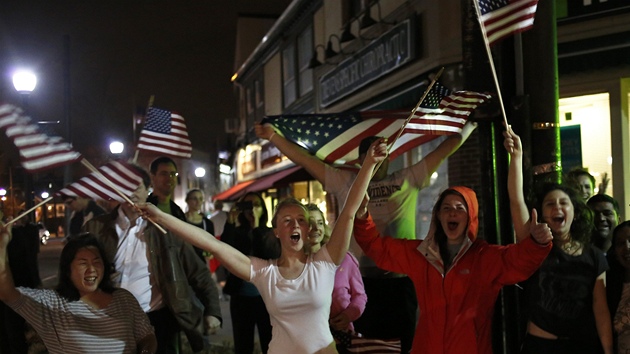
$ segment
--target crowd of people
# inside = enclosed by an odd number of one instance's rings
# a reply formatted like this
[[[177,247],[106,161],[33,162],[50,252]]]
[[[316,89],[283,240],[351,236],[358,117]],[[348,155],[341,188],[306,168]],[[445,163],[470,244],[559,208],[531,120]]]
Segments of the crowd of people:
[[[281,199],[271,215],[262,194],[247,192],[226,212],[219,200],[211,217],[206,216],[202,207],[207,197],[197,188],[186,194],[186,213],[172,199],[178,176],[176,161],[164,156],[154,160],[147,171],[136,165],[131,165],[143,179],[129,200],[104,212],[93,201],[67,197],[63,201],[74,210],[71,233],[60,257],[58,285],[53,289],[39,289],[39,281],[21,282],[11,271],[17,264],[10,252],[11,244],[21,236],[15,227],[0,228],[0,300],[36,330],[50,353],[86,352],[113,353],[179,353],[182,332],[195,353],[204,349],[206,337],[223,325],[219,299],[229,296],[235,354],[254,354],[256,333],[263,353],[350,353],[355,339],[397,340],[399,353],[492,353],[492,319],[497,297],[504,286],[518,283],[525,289],[527,324],[520,353],[624,353],[630,350],[630,221],[621,222],[617,200],[605,194],[607,179],[595,194],[595,180],[584,170],[571,171],[562,182],[538,184],[535,199],[526,200],[523,186],[523,149],[519,136],[506,126],[503,143],[510,157],[507,183],[510,209],[516,242],[507,246],[488,244],[479,233],[479,204],[475,191],[465,186],[447,187],[434,204],[428,235],[416,235],[415,218],[418,191],[427,186],[438,167],[465,142],[477,125],[469,121],[460,134],[451,135],[416,164],[389,175],[386,139],[375,137],[362,141],[359,148],[361,167],[356,173],[334,168],[274,132],[273,126],[256,124],[256,132],[316,178],[342,205],[333,226],[328,224],[321,208],[291,198]],[[224,283],[213,274],[221,269],[227,270]],[[371,194],[375,190],[391,190],[392,194]],[[361,248],[349,251],[352,240]]]

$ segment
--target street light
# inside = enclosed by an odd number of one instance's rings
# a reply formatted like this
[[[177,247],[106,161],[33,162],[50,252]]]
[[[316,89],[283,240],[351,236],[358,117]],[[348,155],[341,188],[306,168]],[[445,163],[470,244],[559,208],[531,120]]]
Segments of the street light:
[[[197,167],[194,171],[194,173],[197,178],[197,188],[204,190],[204,182],[203,177],[205,176],[206,172],[206,170],[202,167]]]
[[[205,176],[206,172],[204,168],[200,167],[197,167],[194,172],[196,177],[201,178]]]
[[[111,153],[115,155],[117,155],[121,154],[124,150],[124,145],[122,142],[118,141],[114,141],[110,143],[109,148]]]
[[[31,70],[20,69],[13,73],[13,82],[15,90],[22,96],[23,110],[27,110],[28,97],[35,88],[37,83],[36,75]],[[32,194],[32,176],[25,171],[24,185],[25,185],[24,191],[25,197],[25,206],[27,210],[34,206]],[[28,215],[29,220],[32,220],[30,215]]]
[[[25,95],[29,95],[35,88],[37,83],[37,79],[35,74],[28,70],[17,70],[13,75],[13,84],[15,89],[21,94]]]

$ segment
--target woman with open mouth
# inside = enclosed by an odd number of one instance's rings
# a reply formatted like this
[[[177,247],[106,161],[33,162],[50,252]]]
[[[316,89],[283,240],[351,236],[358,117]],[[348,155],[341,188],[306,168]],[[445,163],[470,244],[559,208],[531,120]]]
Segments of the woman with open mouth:
[[[0,231],[0,299],[26,320],[37,332],[51,354],[80,353],[154,353],[157,347],[157,342],[148,318],[133,295],[125,289],[115,289],[110,282],[110,266],[106,261],[103,249],[95,238],[88,234],[71,238],[62,250],[59,268],[59,283],[55,289],[33,289],[14,286],[6,250],[11,238],[10,227],[3,227]]]
[[[272,337],[267,353],[275,354],[296,353],[296,354],[329,353],[338,353],[329,326],[329,317],[336,270],[345,257],[349,246],[353,222],[360,205],[367,205],[366,191],[375,167],[387,157],[387,146],[382,138],[372,144],[361,168],[349,192],[348,197],[333,229],[329,241],[315,254],[307,254],[305,250],[310,228],[309,213],[305,205],[294,199],[286,199],[280,202],[272,219],[272,230],[280,245],[281,251],[279,258],[270,260],[245,255],[227,244],[208,236],[204,231],[162,212],[155,206],[148,204],[140,207],[144,212],[145,216],[164,226],[185,240],[207,251],[212,252],[231,273],[254,284],[261,295],[270,315],[272,327]]]
[[[516,230],[520,243],[505,246],[491,245],[478,237],[478,203],[475,192],[468,187],[454,186],[442,192],[434,206],[429,233],[424,240],[397,239],[380,235],[370,215],[361,208],[355,220],[355,238],[366,254],[382,269],[408,275],[414,284],[420,312],[411,353],[478,354],[492,353],[492,320],[496,299],[503,286],[523,281],[532,275],[544,260],[552,247],[552,236],[548,225],[536,222],[536,210],[532,210],[532,223]]]
[[[608,266],[604,254],[589,242],[593,224],[593,214],[577,191],[568,184],[545,183],[537,194],[536,206],[540,212],[540,221],[548,224],[553,236],[553,249],[539,269],[525,284],[529,318],[526,335],[520,353],[535,354],[558,353],[584,354],[613,353],[612,329],[610,315],[607,304],[605,279]],[[517,233],[529,219],[523,191],[522,162],[522,147],[520,138],[507,126],[504,144],[512,158],[508,185],[510,194],[512,218]]]

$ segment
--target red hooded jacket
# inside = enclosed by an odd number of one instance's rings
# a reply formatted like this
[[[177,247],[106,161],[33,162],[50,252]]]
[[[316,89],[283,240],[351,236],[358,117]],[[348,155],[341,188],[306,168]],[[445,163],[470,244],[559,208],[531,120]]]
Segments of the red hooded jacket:
[[[443,264],[433,232],[437,215],[433,215],[431,230],[424,241],[381,237],[371,217],[364,220],[356,219],[354,231],[356,240],[363,250],[380,268],[394,272],[407,274],[414,283],[420,312],[411,353],[452,354],[471,353],[487,354],[492,353],[491,334],[493,312],[496,299],[502,287],[526,280],[536,271],[551,249],[551,241],[546,247],[535,243],[531,237],[519,243],[505,246],[493,245],[477,238],[478,224],[478,204],[475,192],[466,187],[457,186],[449,188],[460,193],[467,203],[469,217],[467,235],[448,272],[444,275]]]

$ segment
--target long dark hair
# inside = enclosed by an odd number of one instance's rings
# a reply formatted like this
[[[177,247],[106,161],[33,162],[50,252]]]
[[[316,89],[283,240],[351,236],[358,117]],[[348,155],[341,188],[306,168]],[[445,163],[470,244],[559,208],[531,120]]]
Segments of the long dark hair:
[[[258,225],[265,227],[269,219],[269,215],[267,207],[261,194],[254,192],[249,192],[239,198],[239,202],[245,201],[245,198],[249,196],[254,196],[260,200],[262,208],[262,214],[258,221]],[[249,221],[246,218],[242,217],[242,213],[239,213],[239,221],[241,224],[245,224],[249,225]],[[250,228],[254,228],[254,226],[250,224]]]
[[[574,218],[570,229],[571,239],[586,244],[590,241],[590,239],[593,227],[593,214],[591,210],[580,196],[577,190],[570,185],[565,183],[561,184],[553,183],[544,183],[537,194],[536,203],[535,202],[536,207],[539,212],[539,219],[542,220],[542,206],[545,196],[551,192],[556,190],[560,190],[568,195],[572,203],[574,211]]]
[[[461,193],[453,189],[447,189],[441,193],[438,199],[433,208],[433,217],[435,225],[435,239],[439,247],[439,251],[446,270],[447,264],[449,258],[449,254],[447,244],[447,237],[441,223],[437,217],[442,204],[445,198],[450,195],[461,197],[468,211],[468,206],[464,197]]]
[[[611,317],[613,319],[620,301],[626,269],[621,264],[617,259],[617,255],[616,244],[622,229],[630,227],[630,221],[624,221],[617,226],[613,231],[612,241],[612,245],[606,256],[609,267],[609,269],[606,274],[606,282],[607,298]]]
[[[63,249],[60,256],[58,276],[59,282],[55,290],[63,297],[69,301],[77,301],[81,298],[78,290],[73,283],[71,279],[71,265],[78,251],[85,248],[93,247],[97,249],[104,265],[104,271],[102,275],[102,279],[97,288],[111,294],[115,289],[112,285],[110,277],[111,273],[111,266],[106,257],[104,250],[99,242],[93,235],[86,233],[71,238]]]

